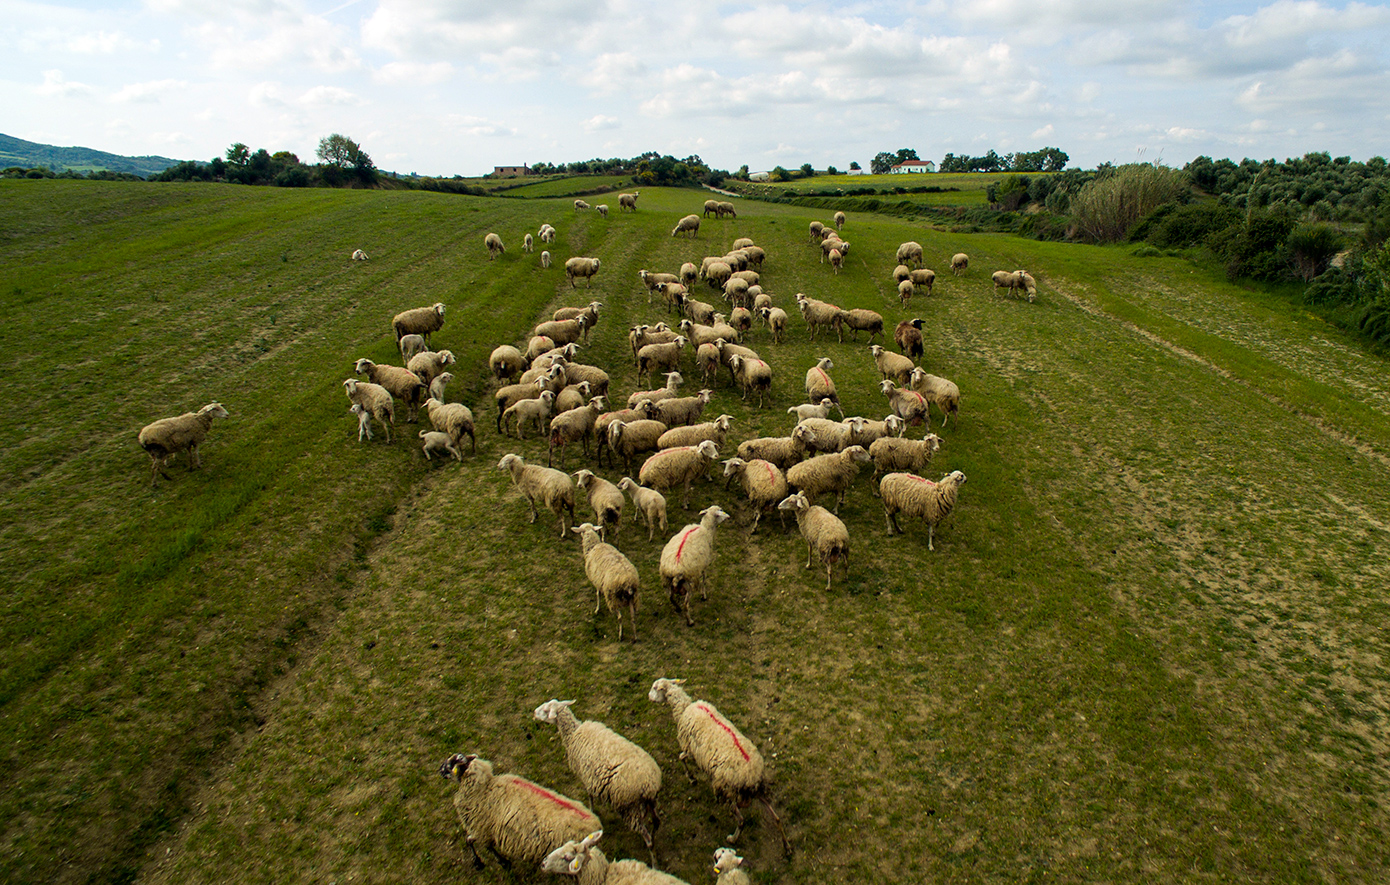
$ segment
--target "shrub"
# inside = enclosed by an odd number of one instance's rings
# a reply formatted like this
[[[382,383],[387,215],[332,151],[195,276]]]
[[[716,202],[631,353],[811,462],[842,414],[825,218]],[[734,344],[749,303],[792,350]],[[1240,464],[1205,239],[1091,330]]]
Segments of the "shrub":
[[[1164,203],[1184,199],[1191,191],[1185,172],[1156,164],[1136,163],[1118,167],[1083,186],[1070,204],[1081,237],[1097,242],[1116,242],[1122,239],[1139,219]]]
[[[1328,268],[1329,263],[1342,247],[1344,242],[1340,233],[1326,224],[1301,225],[1289,233],[1285,244],[1297,276],[1305,282],[1310,282]]]

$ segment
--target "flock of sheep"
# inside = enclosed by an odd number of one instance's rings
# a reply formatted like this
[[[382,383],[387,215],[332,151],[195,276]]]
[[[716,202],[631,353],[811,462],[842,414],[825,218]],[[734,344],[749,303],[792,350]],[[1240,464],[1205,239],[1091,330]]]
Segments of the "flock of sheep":
[[[509,452],[497,464],[526,500],[532,524],[543,507],[556,516],[559,537],[580,536],[584,571],[596,594],[596,615],[605,603],[624,635],[624,614],[635,642],[641,581],[635,565],[616,547],[628,498],[646,526],[649,542],[668,531],[666,495],[679,488],[688,511],[693,487],[728,449],[733,415],[701,420],[721,372],[761,409],[772,386],[772,366],[746,344],[757,320],[774,346],[785,340],[789,315],[760,284],[766,252],[745,237],[724,255],[684,264],[677,273],[639,272],[641,286],[679,319],[634,325],[627,334],[638,379],[662,376],[663,387],[632,392],[624,409],[609,410],[610,373],[574,359],[600,320],[602,302],[562,309],[536,327],[524,348],[502,343],[490,354],[497,432],[523,439],[530,426],[548,443],[546,467]],[[882,500],[887,534],[901,532],[898,516],[922,519],[933,551],[935,529],[953,510],[966,475],[954,470],[935,482],[922,476],[942,441],[930,428],[933,407],[941,414],[941,428],[958,415],[960,392],[954,383],[922,370],[922,319],[905,319],[893,328],[897,354],[884,348],[885,320],[877,311],[843,308],[799,293],[795,305],[813,341],[823,331],[866,333],[889,414],[881,420],[845,415],[827,356],[805,372],[806,403],[786,409],[795,418],[787,436],[744,439],[723,463],[724,488],[736,485],[748,502],[754,534],[764,512],[791,513],[807,548],[807,570],[821,564],[830,590],[837,565],[848,575],[851,533],[837,514],[862,467],[874,464],[872,492]],[[477,866],[479,842],[505,861],[526,863],[588,882],[680,882],[635,860],[609,862],[596,844],[602,834],[597,816],[581,803],[514,775],[496,775],[489,761],[457,754],[444,762],[439,773],[459,782],[454,802]],[[444,327],[446,307],[438,303],[397,313],[392,322],[404,365],[390,366],[359,358],[343,385],[363,443],[373,438],[373,421],[390,441],[399,402],[414,423],[422,406],[433,429],[418,431],[424,455],[463,460],[462,437],[476,454],[476,423],[468,405],[445,401],[454,354],[430,349],[430,337]],[[646,843],[654,867],[661,770],[644,750],[597,722],[575,720],[568,701],[553,700],[535,710],[536,719],[556,724],[570,765],[590,798],[610,808]],[[787,854],[792,847],[767,796],[767,771],[755,744],[708,702],[692,700],[676,679],[654,682],[648,697],[671,708],[687,774],[691,760],[710,777],[715,793],[731,805],[738,838],[747,802],[760,799],[777,825]],[[661,588],[690,627],[692,592],[707,600],[718,527],[731,515],[715,503],[669,538],[660,552]],[[199,466],[198,448],[215,419],[229,414],[214,402],[199,411],[155,422],[139,431],[139,441],[152,458],[152,484],[179,450]],[[920,244],[903,243],[894,275],[902,308],[920,291],[930,295],[936,274],[925,268]],[[838,236],[847,219],[837,212],[833,226],[812,222],[811,238],[838,273],[850,245]],[[601,471],[605,460],[638,473],[613,482],[588,467],[571,474],[552,466],[576,443]],[[720,848],[714,864],[721,883],[747,881],[737,854]],[[994,285],[1034,296],[1037,284],[1026,271],[994,273]],[[566,262],[566,280],[591,279],[601,270],[598,258],[575,257]],[[594,520],[574,525],[577,487]],[[490,260],[505,252],[500,236],[488,232],[484,241]],[[732,206],[709,200],[705,214],[736,217]],[[681,396],[686,372],[706,386],[693,396]],[[725,303],[720,310],[696,297],[702,284]],[[959,253],[950,260],[954,274],[965,273],[969,257]],[[619,208],[635,211],[636,194],[621,194]],[[553,244],[555,228],[543,224],[536,236]],[[904,437],[912,426],[924,427],[922,439]]]

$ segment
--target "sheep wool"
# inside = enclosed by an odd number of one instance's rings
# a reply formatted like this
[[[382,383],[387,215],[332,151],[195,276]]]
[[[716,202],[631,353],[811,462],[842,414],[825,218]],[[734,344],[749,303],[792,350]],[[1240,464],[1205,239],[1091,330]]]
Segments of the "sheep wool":
[[[793,465],[786,473],[788,485],[802,493],[812,502],[817,495],[835,493],[837,497],[834,513],[843,503],[847,492],[858,473],[860,465],[870,461],[870,456],[862,446],[852,445],[838,453],[823,455]]]
[[[159,474],[170,480],[165,468],[175,453],[187,451],[190,469],[199,469],[201,465],[199,447],[209,431],[213,420],[219,418],[227,418],[229,413],[220,403],[214,402],[204,406],[197,411],[155,421],[142,428],[138,434],[138,442],[149,455],[152,461],[151,488],[155,486]]]
[[[505,252],[502,241],[496,233],[488,232],[485,237],[485,245],[489,254],[489,260],[493,260],[497,255]]]
[[[618,486],[586,469],[582,469],[573,474],[577,485],[586,492],[588,504],[600,529],[605,533],[605,538],[610,531],[615,540],[618,534],[625,500]]]
[[[815,435],[809,428],[797,426],[789,437],[762,437],[744,441],[737,449],[737,456],[747,461],[758,459],[766,460],[784,470],[801,461],[816,443]]]
[[[393,318],[392,324],[398,342],[405,334],[421,334],[428,344],[431,333],[440,329],[444,323],[445,305],[440,302],[428,307],[421,307],[401,312]]]
[[[951,260],[951,266],[952,270],[955,275],[961,275],[968,268],[969,258],[966,253],[956,253]]]
[[[636,568],[617,548],[600,540],[598,526],[586,522],[570,529],[581,537],[586,575],[596,592],[596,606],[594,614],[598,614],[602,603],[606,603],[610,612],[616,614],[619,626],[618,641],[622,639],[622,614],[624,607],[629,611],[633,627],[633,641],[637,640],[636,614],[638,593],[640,584]]]
[[[443,432],[422,430],[417,434],[423,442],[423,452],[427,460],[432,460],[432,455],[439,454],[443,459],[452,456],[461,463],[462,459],[461,453],[449,435]]]
[[[663,533],[668,530],[667,515],[667,506],[665,498],[660,492],[642,487],[629,477],[622,477],[616,487],[628,493],[638,511],[642,513],[649,530],[649,541],[654,540],[654,532],[658,524]]]
[[[425,402],[429,419],[435,430],[446,433],[455,446],[461,445],[462,438],[465,434],[470,438],[472,454],[476,454],[476,440],[474,420],[470,409],[462,403],[446,403],[432,397]]]
[[[919,368],[913,371],[909,379],[909,386],[925,397],[928,402],[935,405],[942,413],[942,424],[943,428],[950,418],[955,417],[958,425],[959,421],[958,413],[961,393],[957,385],[953,382],[941,377],[929,374]]]
[[[671,236],[674,237],[681,233],[688,233],[692,240],[698,232],[700,225],[700,216],[691,214],[681,218],[671,232]]]
[[[691,481],[707,472],[708,467],[718,456],[718,449],[714,442],[707,440],[695,446],[684,446],[657,451],[643,464],[639,473],[639,480],[643,485],[660,490],[671,489],[679,485],[683,487],[682,508],[688,510]]]
[[[840,319],[840,326],[851,330],[853,334],[853,339],[857,341],[858,331],[865,331],[869,333],[868,341],[872,343],[875,337],[882,338],[884,327],[884,318],[878,312],[866,309],[852,309],[842,312]]]
[[[574,498],[573,485],[568,474],[554,469],[528,464],[518,455],[509,453],[502,458],[497,469],[508,471],[514,484],[527,500],[530,513],[529,523],[534,524],[538,516],[537,501],[543,504],[557,516],[560,539],[567,537],[568,524],[566,518],[572,523],[574,516]]]
[[[365,375],[369,382],[382,386],[394,397],[403,401],[408,406],[407,423],[415,423],[418,419],[418,409],[427,392],[427,386],[429,382],[407,368],[376,364],[369,359],[363,358],[356,361],[354,370],[357,375]],[[412,362],[431,355],[433,352],[425,351],[412,358]]]
[[[896,517],[900,512],[909,517],[921,517],[929,528],[929,550],[934,550],[933,540],[935,527],[952,512],[957,500],[959,486],[965,483],[966,477],[961,471],[954,471],[935,483],[914,474],[906,473],[891,473],[884,476],[880,482],[879,491],[885,511],[888,534],[902,533]]]
[[[592,833],[581,841],[570,840],[550,853],[541,864],[541,871],[574,877],[579,885],[689,885],[685,881],[650,867],[640,861],[625,859],[610,862],[596,844],[603,834],[601,830]]]
[[[371,416],[381,424],[386,434],[387,443],[391,443],[391,429],[394,424],[394,405],[390,392],[380,385],[355,379],[355,378],[344,379],[345,394],[353,404],[361,405]]]
[[[804,493],[797,493],[782,500],[778,506],[779,512],[789,510],[795,513],[800,532],[807,545],[808,554],[805,569],[811,569],[813,553],[817,556],[826,569],[827,577],[826,591],[830,590],[834,566],[839,562],[844,562],[846,580],[848,576],[850,550],[847,528],[839,518],[824,508],[810,504]]]
[[[728,519],[728,514],[715,504],[700,513],[701,521],[695,524],[687,524],[666,543],[660,557],[660,573],[662,585],[676,610],[683,615],[688,626],[694,626],[689,607],[690,590],[698,588],[703,601],[708,599],[706,572],[714,560],[714,548],[715,532],[720,523]]]
[[[750,533],[755,533],[764,510],[773,507],[787,495],[788,487],[784,474],[777,466],[766,460],[756,459],[749,461],[736,457],[724,461],[726,484],[737,477],[743,490],[753,508],[754,518]]]
[[[940,447],[940,439],[936,434],[928,432],[922,440],[915,440],[892,437],[886,437],[875,440],[869,447],[869,454],[875,465],[873,480],[875,488],[881,474],[892,471],[920,473],[930,462],[933,455]],[[875,490],[874,495],[880,494]]]
[[[875,344],[870,347],[873,359],[882,379],[890,378],[900,385],[906,385],[916,366],[908,357],[888,351],[880,345]]]
[[[834,368],[833,362],[827,357],[818,358],[817,364],[807,371],[805,379],[805,389],[807,394],[808,402],[815,403],[828,398],[834,403],[843,418],[843,412],[833,379],[828,374],[828,370]]]
[[[923,250],[921,245],[914,241],[909,241],[899,245],[896,256],[898,264],[909,265],[919,268],[923,260]]]
[[[599,258],[587,257],[572,257],[566,261],[565,266],[566,277],[572,288],[576,288],[575,279],[582,277],[588,281],[588,285],[592,286],[592,279],[599,271],[601,262]]]
[[[726,847],[716,849],[713,856],[714,860],[713,870],[717,877],[715,885],[750,885],[750,881],[746,872],[741,868],[744,860],[735,853],[733,849]]]

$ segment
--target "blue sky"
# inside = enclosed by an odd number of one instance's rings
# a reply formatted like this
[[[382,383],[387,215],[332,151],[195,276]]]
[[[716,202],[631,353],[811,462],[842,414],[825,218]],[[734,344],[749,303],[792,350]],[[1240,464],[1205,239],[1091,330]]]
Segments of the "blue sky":
[[[700,157],[717,168],[863,164],[880,151],[911,147],[923,158],[1060,147],[1080,166],[1144,159],[1180,166],[1195,156],[1280,158],[1321,150],[1358,159],[1390,153],[1390,11],[1386,4],[1280,0],[1266,4],[1091,0],[999,0],[839,3],[653,3],[648,0],[163,0],[60,3],[0,0],[0,131],[30,141],[207,160],[234,142],[296,153],[310,163],[320,137],[337,131],[356,139],[382,169],[433,175],[482,174],[496,165],[634,155],[646,150]]]

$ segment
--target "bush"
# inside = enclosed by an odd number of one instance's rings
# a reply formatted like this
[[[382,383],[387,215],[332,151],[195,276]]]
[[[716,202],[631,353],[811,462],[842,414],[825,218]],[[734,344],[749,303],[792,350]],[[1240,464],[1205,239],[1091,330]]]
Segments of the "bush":
[[[1136,163],[1118,167],[1083,186],[1071,202],[1071,207],[1080,235],[1094,242],[1108,243],[1121,241],[1138,220],[1164,203],[1183,200],[1190,194],[1190,186],[1185,172],[1156,164]]]
[[[1244,226],[1234,229],[1234,236],[1224,239],[1219,250],[1226,260],[1227,276],[1233,279],[1243,277],[1261,281],[1274,282],[1288,277],[1288,264],[1282,247],[1295,226],[1293,220],[1281,212],[1266,212],[1252,216]]]
[[[1301,225],[1289,233],[1286,242],[1286,247],[1297,276],[1305,282],[1310,282],[1325,270],[1332,259],[1342,248],[1344,242],[1340,233],[1326,224]]]
[[[1135,242],[1144,241],[1163,249],[1181,249],[1200,245],[1208,241],[1212,236],[1240,224],[1242,220],[1241,214],[1231,207],[1212,201],[1190,204],[1166,203],[1139,222],[1131,232],[1130,239]]]

